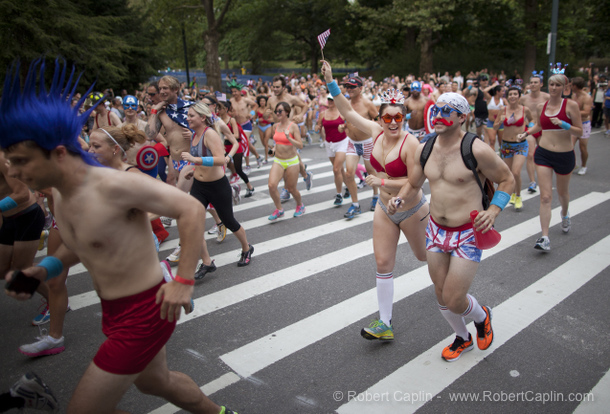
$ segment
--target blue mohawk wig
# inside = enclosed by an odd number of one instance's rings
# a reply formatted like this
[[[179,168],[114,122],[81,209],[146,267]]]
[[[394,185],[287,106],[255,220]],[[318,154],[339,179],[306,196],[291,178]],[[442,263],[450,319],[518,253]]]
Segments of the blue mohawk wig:
[[[83,127],[96,105],[82,114],[79,113],[79,109],[94,86],[92,86],[73,108],[71,102],[79,82],[80,76],[73,82],[75,71],[73,67],[67,80],[66,64],[60,65],[59,59],[55,61],[55,69],[49,91],[47,92],[44,75],[45,69],[45,59],[37,59],[30,65],[23,89],[21,87],[19,75],[20,69],[19,63],[15,64],[7,71],[2,98],[0,102],[0,147],[5,148],[24,141],[33,141],[41,147],[50,151],[61,145],[65,146],[71,153],[80,155],[87,164],[99,166],[100,164],[88,153],[83,150],[78,141],[78,137]]]

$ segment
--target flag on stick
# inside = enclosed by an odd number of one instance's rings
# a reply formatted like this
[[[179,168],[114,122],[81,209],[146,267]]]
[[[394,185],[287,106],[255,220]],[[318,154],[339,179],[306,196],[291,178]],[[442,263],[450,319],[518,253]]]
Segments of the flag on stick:
[[[327,40],[330,35],[330,29],[327,30],[319,35],[318,37],[318,41],[320,45],[321,48],[322,58],[324,60],[323,50],[325,46]]]

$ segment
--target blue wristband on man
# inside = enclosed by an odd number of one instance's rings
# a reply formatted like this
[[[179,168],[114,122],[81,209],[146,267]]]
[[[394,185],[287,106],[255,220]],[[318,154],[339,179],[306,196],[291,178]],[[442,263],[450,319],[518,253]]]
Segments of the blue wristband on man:
[[[339,87],[335,81],[333,79],[333,81],[327,84],[327,87],[331,96],[335,97],[341,94],[340,88]]]
[[[53,256],[46,256],[41,262],[37,264],[38,267],[42,267],[46,269],[48,273],[46,279],[47,281],[54,278],[58,276],[62,273],[63,269],[63,265],[61,261],[57,258]]]
[[[495,205],[498,207],[502,210],[504,209],[510,200],[510,196],[508,193],[501,191],[496,190],[492,199],[490,203],[490,205]]]

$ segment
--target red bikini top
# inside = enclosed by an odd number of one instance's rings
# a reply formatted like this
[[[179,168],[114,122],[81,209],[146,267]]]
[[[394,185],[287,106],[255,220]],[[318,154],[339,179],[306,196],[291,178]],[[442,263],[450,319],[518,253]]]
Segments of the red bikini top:
[[[407,177],[407,166],[403,162],[400,156],[403,147],[406,140],[407,134],[405,136],[399,150],[399,157],[383,166],[379,163],[375,157],[371,153],[370,160],[371,164],[377,172],[384,172],[390,177],[396,178],[399,177]],[[375,144],[379,137],[383,132],[375,138]]]
[[[518,120],[514,121],[514,115],[515,114],[511,115],[513,121],[509,123],[507,121],[511,120],[507,116],[503,122],[503,123],[505,127],[520,127],[524,125],[524,111],[525,107],[523,107],[522,117]],[[506,114],[506,110],[509,108],[505,108],[505,116]]]
[[[550,118],[555,117],[562,121],[572,124],[571,120],[568,118],[566,110],[567,104],[567,99],[563,99],[560,109],[557,115],[551,115],[550,117],[546,115],[546,110],[548,103],[548,101],[544,104],[543,109],[540,115],[540,124],[543,130],[556,130],[561,129],[561,125],[556,125],[551,122]]]

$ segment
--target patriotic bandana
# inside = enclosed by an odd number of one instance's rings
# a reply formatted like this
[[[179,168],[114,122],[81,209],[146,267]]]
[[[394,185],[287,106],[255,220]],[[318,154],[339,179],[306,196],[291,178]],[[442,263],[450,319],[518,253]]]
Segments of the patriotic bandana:
[[[196,103],[182,100],[179,97],[176,104],[170,104],[166,107],[165,111],[169,118],[175,122],[179,125],[185,128],[189,128],[189,125],[187,119],[188,108]]]
[[[467,114],[470,113],[470,107],[468,101],[462,95],[452,92],[448,92],[450,93],[445,93],[440,96],[437,100],[437,102],[443,102],[448,104],[452,106],[456,109],[463,114]]]

